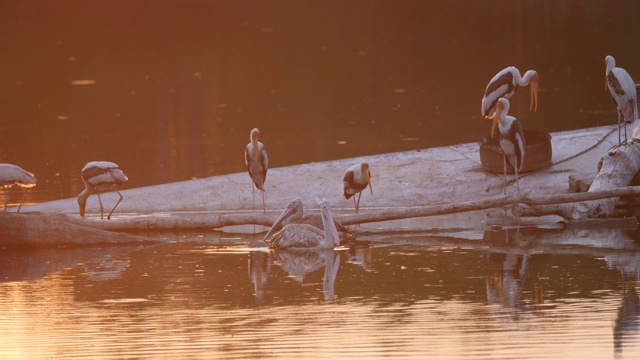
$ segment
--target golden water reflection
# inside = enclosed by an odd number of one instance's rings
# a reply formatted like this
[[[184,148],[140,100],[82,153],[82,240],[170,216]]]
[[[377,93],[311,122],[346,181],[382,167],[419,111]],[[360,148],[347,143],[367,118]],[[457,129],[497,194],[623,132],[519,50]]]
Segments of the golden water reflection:
[[[36,275],[25,266],[23,275],[16,271],[0,285],[0,336],[4,341],[2,358],[137,357],[177,357],[274,358],[398,357],[415,358],[554,358],[567,356],[609,358],[616,356],[632,357],[640,354],[640,311],[637,291],[640,253],[636,250],[577,248],[560,252],[532,251],[526,255],[516,246],[499,249],[444,246],[427,238],[408,238],[416,244],[364,242],[350,248],[317,252],[272,252],[249,239],[239,239],[230,245],[204,241],[108,251],[103,254],[73,250],[17,256],[31,265],[50,262],[53,266]],[[16,255],[5,249],[1,258],[3,264]]]

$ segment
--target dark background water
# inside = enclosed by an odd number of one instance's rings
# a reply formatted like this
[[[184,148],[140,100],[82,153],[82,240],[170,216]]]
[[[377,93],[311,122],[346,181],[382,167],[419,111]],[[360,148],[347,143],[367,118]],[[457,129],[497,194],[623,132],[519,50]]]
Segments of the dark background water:
[[[609,53],[633,76],[640,77],[636,19],[640,5],[638,1],[322,1],[67,1],[3,1],[0,6],[0,161],[17,164],[35,173],[40,182],[27,201],[42,201],[77,195],[81,191],[80,170],[88,160],[116,161],[129,176],[132,187],[245,171],[242,154],[251,128],[258,127],[269,152],[271,167],[476,141],[489,132],[490,122],[480,119],[480,102],[487,83],[498,70],[513,64],[523,71],[535,68],[541,75],[538,113],[529,113],[529,88],[523,89],[514,97],[511,111],[525,126],[551,132],[616,123],[616,112],[604,85],[604,57]]]

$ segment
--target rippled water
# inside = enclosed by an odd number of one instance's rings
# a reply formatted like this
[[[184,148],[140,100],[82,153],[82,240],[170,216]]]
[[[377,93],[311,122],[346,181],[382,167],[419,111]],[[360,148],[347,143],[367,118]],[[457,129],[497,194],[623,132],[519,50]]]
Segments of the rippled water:
[[[433,358],[456,359],[463,357],[494,359],[523,358],[637,358],[640,354],[640,303],[638,295],[639,250],[558,245],[561,254],[547,252],[538,244],[504,246],[500,251],[490,250],[480,241],[462,246],[444,246],[431,238],[409,237],[413,245],[400,245],[395,238],[385,242],[363,243],[335,251],[304,253],[270,252],[248,237],[207,239],[206,235],[187,240],[198,240],[143,248],[113,248],[99,252],[89,249],[62,249],[22,253],[3,249],[1,261],[3,271],[7,264],[47,259],[48,269],[34,270],[34,266],[15,267],[0,286],[0,336],[3,340],[1,358],[136,358],[140,357],[309,358]]]

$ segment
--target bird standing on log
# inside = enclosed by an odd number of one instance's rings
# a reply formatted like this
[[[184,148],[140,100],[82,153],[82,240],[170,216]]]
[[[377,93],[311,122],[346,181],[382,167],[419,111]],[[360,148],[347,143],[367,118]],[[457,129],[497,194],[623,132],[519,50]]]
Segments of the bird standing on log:
[[[265,184],[268,167],[268,156],[264,144],[258,141],[260,132],[259,134],[259,129],[255,128],[251,130],[250,137],[250,142],[245,149],[245,163],[249,174],[252,180],[254,186],[252,187],[253,205],[253,210],[255,210],[255,189],[262,191],[263,205],[263,212],[266,212],[264,197],[264,184]]]
[[[537,72],[533,70],[529,70],[522,76],[517,68],[510,66],[497,73],[491,80],[487,86],[482,102],[481,112],[483,117],[490,119],[494,119],[490,136],[494,136],[497,123],[493,115],[496,110],[496,104],[500,98],[510,99],[517,90],[519,86],[531,85],[530,111],[537,111],[538,95],[538,88],[539,76]]]
[[[324,230],[308,224],[294,223],[284,226],[282,230],[275,235],[273,241],[266,243],[270,248],[299,250],[332,249],[336,246],[339,246],[339,236],[335,225],[330,202],[324,198],[321,203],[321,213]]]
[[[609,55],[605,57],[606,73],[605,83],[616,105],[618,112],[618,120],[619,146],[621,143],[621,124],[624,123],[625,133],[625,143],[627,140],[627,136],[626,123],[632,123],[638,119],[638,103],[636,87],[631,77],[626,70],[615,66],[615,59]]]
[[[355,213],[358,215],[361,193],[368,185],[373,196],[373,193],[370,176],[371,176],[368,163],[363,162],[363,163],[352,166],[346,172],[343,179],[344,196],[347,200],[353,196],[355,209]],[[355,194],[359,195],[356,203]]]
[[[507,164],[513,169],[516,177],[516,182],[518,193],[520,192],[518,180],[518,174],[523,168],[525,152],[525,138],[521,127],[518,121],[515,117],[507,115],[510,107],[509,101],[504,98],[500,98],[496,105],[496,110],[494,114],[494,121],[497,119],[500,136],[500,146],[503,154],[504,188],[504,194],[506,195],[507,180],[506,182]]]
[[[17,212],[19,212],[26,196],[27,188],[35,187],[37,181],[33,174],[16,165],[3,163],[5,164],[0,164],[0,185],[2,186],[4,195],[4,210],[6,213],[7,205],[6,187],[17,185],[23,189],[23,195],[19,206]]]
[[[78,195],[77,200],[80,212],[80,216],[84,217],[85,213],[86,202],[89,196],[93,193],[97,193],[100,205],[101,217],[102,220],[104,211],[102,202],[100,197],[100,193],[106,191],[115,190],[119,196],[119,199],[113,208],[109,213],[107,219],[109,220],[114,211],[123,198],[117,188],[128,181],[127,177],[122,171],[116,163],[104,161],[92,161],[85,165],[81,172],[81,177],[85,185],[85,189]]]
[[[287,207],[275,221],[272,226],[264,237],[263,241],[267,241],[271,235],[272,235],[282,227],[291,224],[308,224],[314,226],[320,230],[324,230],[322,219],[322,216],[318,216],[318,214],[310,214],[303,217],[304,209],[302,201],[300,198],[296,198],[288,203]],[[345,232],[348,230],[344,226],[334,219],[334,224],[339,232]]]

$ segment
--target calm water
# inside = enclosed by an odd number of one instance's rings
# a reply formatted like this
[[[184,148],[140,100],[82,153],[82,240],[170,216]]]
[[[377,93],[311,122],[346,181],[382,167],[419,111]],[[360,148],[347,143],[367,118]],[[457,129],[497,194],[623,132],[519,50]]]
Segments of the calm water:
[[[140,357],[219,358],[432,358],[455,359],[463,357],[494,359],[525,358],[638,358],[640,351],[639,246],[622,242],[616,246],[594,236],[596,246],[566,245],[585,236],[572,234],[553,241],[536,239],[532,234],[510,235],[508,242],[503,233],[485,234],[484,241],[450,237],[399,236],[335,251],[302,253],[270,252],[251,239],[192,233],[176,235],[187,241],[147,248],[63,249],[23,252],[4,250],[0,253],[2,269],[11,263],[17,264],[0,284],[0,336],[3,340],[1,358],[136,358]]]
[[[252,128],[259,127],[273,167],[348,157],[477,141],[489,131],[490,123],[479,118],[480,101],[488,81],[498,70],[513,64],[521,70],[536,69],[541,76],[539,112],[529,114],[529,88],[519,91],[510,110],[527,127],[552,132],[617,122],[615,110],[604,86],[604,57],[611,53],[637,79],[640,50],[634,43],[639,2],[631,0],[612,3],[605,1],[401,1],[336,0],[314,1],[226,1],[118,0],[105,2],[70,0],[66,1],[5,1],[0,3],[0,48],[4,49],[0,70],[0,161],[18,164],[38,175],[39,183],[27,200],[33,202],[76,196],[82,190],[78,172],[90,160],[116,161],[129,176],[132,187],[245,171],[242,154]]]

